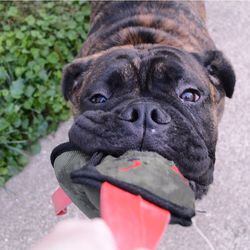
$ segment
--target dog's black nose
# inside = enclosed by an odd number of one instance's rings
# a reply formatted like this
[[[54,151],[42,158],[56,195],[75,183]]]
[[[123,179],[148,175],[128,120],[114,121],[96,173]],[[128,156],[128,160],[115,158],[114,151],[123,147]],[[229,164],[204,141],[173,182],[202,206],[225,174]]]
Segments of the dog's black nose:
[[[167,124],[170,122],[171,118],[168,114],[161,109],[158,105],[153,104],[149,102],[144,102],[146,103],[140,103],[130,104],[126,109],[122,111],[120,115],[120,119],[124,120],[141,125],[146,124],[146,126],[157,127],[155,126]]]

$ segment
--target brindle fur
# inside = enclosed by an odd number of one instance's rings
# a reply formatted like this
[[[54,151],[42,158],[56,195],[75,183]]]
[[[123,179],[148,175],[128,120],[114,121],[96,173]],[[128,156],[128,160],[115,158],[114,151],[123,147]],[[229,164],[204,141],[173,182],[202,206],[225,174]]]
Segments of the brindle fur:
[[[88,39],[85,42],[80,54],[81,57],[93,54],[110,48],[115,46],[144,44],[159,44],[173,47],[183,49],[190,52],[199,52],[211,49],[215,49],[215,45],[208,34],[205,23],[205,7],[203,2],[193,1],[195,2],[177,1],[139,1],[120,2],[92,2],[91,28]]]

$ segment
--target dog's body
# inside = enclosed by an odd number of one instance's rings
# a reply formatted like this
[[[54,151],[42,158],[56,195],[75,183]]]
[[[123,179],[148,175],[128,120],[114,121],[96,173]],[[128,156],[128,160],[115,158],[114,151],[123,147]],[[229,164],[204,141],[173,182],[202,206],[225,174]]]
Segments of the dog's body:
[[[203,2],[146,1],[144,2],[92,2],[91,30],[77,59],[65,68],[62,86],[65,98],[71,100],[75,115],[75,120],[69,134],[70,140],[79,146],[85,153],[90,154],[101,151],[107,154],[118,155],[132,149],[159,152],[162,156],[176,162],[184,176],[189,179],[198,198],[207,191],[208,186],[213,180],[213,174],[218,123],[223,112],[225,96],[232,97],[235,81],[235,77],[232,67],[216,48],[206,29],[205,22],[205,9]]]
[[[205,8],[204,3],[195,1],[191,2],[181,1],[140,1],[118,2],[93,2],[91,20],[92,25],[88,38],[85,42],[80,54],[81,57],[91,55],[111,48],[115,46],[146,44],[156,44],[166,46],[170,46],[192,52],[201,52],[210,49],[215,49],[215,45],[209,36],[206,29],[205,22]]]

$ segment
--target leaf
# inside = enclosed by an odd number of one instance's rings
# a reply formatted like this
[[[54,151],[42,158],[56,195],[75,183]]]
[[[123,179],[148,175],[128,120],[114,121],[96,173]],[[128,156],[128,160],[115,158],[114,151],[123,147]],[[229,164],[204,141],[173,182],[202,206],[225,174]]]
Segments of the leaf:
[[[6,114],[10,114],[15,112],[15,107],[14,103],[10,103],[6,109],[5,110]]]
[[[87,37],[87,33],[86,32],[82,32],[81,35],[81,37],[85,40]],[[81,44],[81,46],[82,46],[82,45]]]
[[[0,118],[0,131],[2,131],[6,129],[8,127],[9,127],[10,124],[8,122],[5,118]]]
[[[6,179],[0,176],[0,187],[4,186],[5,180]]]
[[[68,28],[73,29],[75,29],[77,26],[76,22],[72,20],[72,22],[71,20],[68,24]]]
[[[0,67],[0,80],[3,80],[7,79],[8,75],[4,67]]]
[[[18,13],[18,9],[16,7],[12,6],[11,6],[7,12],[8,13],[6,13],[8,17],[12,17],[17,15]]]
[[[50,9],[54,7],[54,3],[52,2],[50,2],[46,4],[46,6],[49,10]]]
[[[39,76],[41,79],[41,80],[45,81],[49,78],[48,77],[47,73],[44,69],[40,71]]]
[[[39,56],[39,49],[35,48],[31,48],[31,50],[30,51],[33,57],[36,58]]]
[[[25,93],[26,96],[31,97],[35,90],[35,88],[31,85],[29,85],[26,90]]]
[[[48,127],[48,124],[46,120],[43,120],[38,127],[38,130],[41,135],[47,134],[46,133]]]
[[[25,18],[25,20],[28,24],[29,25],[34,25],[35,23],[35,18],[31,15],[29,15],[29,16]]]
[[[7,167],[8,175],[11,176],[16,175],[19,171],[15,166],[10,165]],[[26,162],[25,165],[27,162],[26,160]],[[24,165],[23,163],[22,165]]]
[[[26,69],[25,67],[16,67],[15,69],[15,73],[17,77],[19,77],[23,74]]]
[[[48,90],[46,94],[48,95],[46,96],[51,96],[51,97],[55,96],[56,92],[54,88],[50,88],[52,89]]]
[[[76,39],[77,35],[75,31],[71,30],[67,33],[67,36],[71,41]]]
[[[19,163],[23,166],[27,164],[28,162],[28,156],[24,155],[21,155],[19,159]]]
[[[32,155],[36,155],[36,154],[40,153],[41,149],[41,146],[39,142],[36,143],[32,145],[31,144],[30,151]]]
[[[61,96],[60,87],[63,66],[67,63],[71,62],[78,52],[82,45],[87,33],[86,28],[89,28],[89,21],[90,5],[86,2],[80,1],[71,2],[63,1],[59,3],[36,1],[31,4],[11,2],[0,2],[0,28],[1,32],[0,39],[0,124],[0,170],[2,174],[0,181],[3,184],[11,176],[16,174],[28,161],[28,157],[24,152],[30,148],[28,145],[36,141],[42,136],[57,129],[58,125],[61,120],[68,119],[70,115],[69,108]],[[32,146],[33,152],[36,153],[40,151],[40,146]],[[25,143],[14,143],[23,141]]]
[[[33,79],[34,74],[32,70],[30,70],[25,73],[25,77],[28,79]]]
[[[56,33],[57,38],[61,39],[65,37],[65,33],[59,32]]]
[[[56,103],[53,105],[53,109],[55,113],[59,113],[57,112],[61,111],[62,107],[62,105],[58,103]]]
[[[7,175],[8,173],[8,169],[6,168],[0,168],[0,175]]]
[[[33,30],[30,32],[32,37],[37,38],[41,38],[40,32],[36,30]]]
[[[90,14],[90,8],[85,8],[82,10],[82,14],[85,16],[89,16]]]
[[[1,92],[3,97],[7,97],[9,95],[9,91],[7,89],[3,89]]]
[[[17,31],[16,34],[16,38],[21,39],[23,39],[25,35],[23,32],[19,31]]]
[[[29,120],[27,118],[23,118],[25,119],[22,119],[22,126],[21,124],[22,128],[26,130],[28,128],[29,124]]]
[[[19,118],[15,119],[15,120],[13,124],[14,127],[16,128],[20,127],[20,126],[22,122],[20,118]]]
[[[59,61],[59,57],[57,53],[55,52],[51,52],[53,53],[50,53],[47,59],[49,63],[55,64]]]
[[[87,32],[90,28],[90,24],[89,23],[86,23],[85,22],[84,27]]]
[[[22,55],[19,59],[19,65],[22,66],[26,66],[27,60],[28,62],[28,57],[26,55]],[[15,61],[13,57],[12,60],[13,61]]]
[[[61,113],[60,116],[60,120],[64,121],[65,120],[69,119],[70,115],[70,112],[63,112],[65,113]]]
[[[21,98],[19,97],[23,94],[24,86],[24,80],[21,78],[20,78],[17,80],[12,82],[12,84],[10,88],[10,92],[12,97],[15,98]]]
[[[10,31],[11,29],[10,25],[5,25],[4,27],[3,25],[3,30],[6,31]]]

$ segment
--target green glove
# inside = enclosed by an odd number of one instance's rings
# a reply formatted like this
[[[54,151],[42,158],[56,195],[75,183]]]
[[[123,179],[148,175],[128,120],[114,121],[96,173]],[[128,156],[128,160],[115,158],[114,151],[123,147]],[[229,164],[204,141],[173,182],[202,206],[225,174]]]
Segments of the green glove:
[[[171,213],[171,223],[178,223],[185,226],[191,225],[191,219],[195,214],[194,202],[195,200],[194,194],[185,179],[177,172],[173,162],[167,160],[158,154],[153,152],[149,152],[129,151],[117,158],[110,156],[103,158],[101,163],[97,156],[90,158],[80,152],[78,148],[69,144],[63,147],[61,145],[58,151],[57,147],[52,153],[52,164],[54,167],[56,175],[60,185],[76,205],[89,217],[94,217],[99,216],[99,206],[100,198],[99,191],[103,182],[108,182],[131,193],[142,196],[146,200],[170,211]]]

